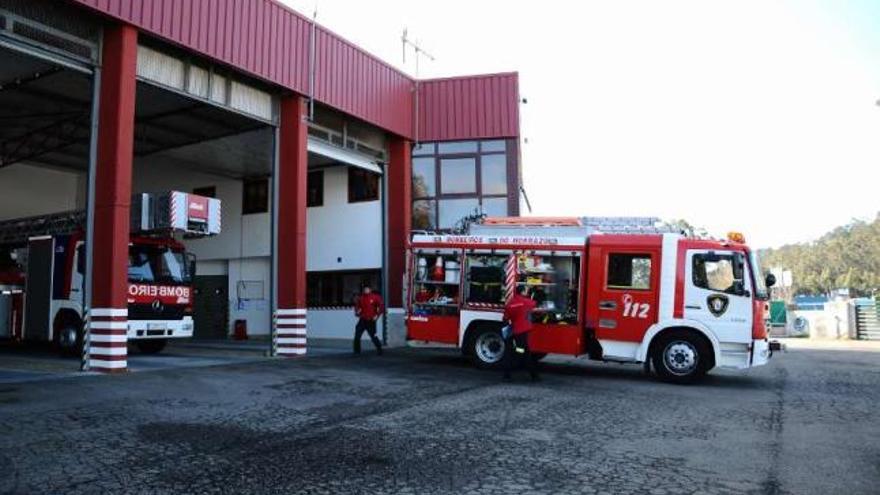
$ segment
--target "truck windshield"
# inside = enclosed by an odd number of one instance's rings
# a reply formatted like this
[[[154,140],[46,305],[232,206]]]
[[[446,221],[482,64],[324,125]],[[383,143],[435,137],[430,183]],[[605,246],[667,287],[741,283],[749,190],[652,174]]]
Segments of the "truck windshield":
[[[749,262],[753,275],[755,286],[755,297],[758,299],[765,300],[769,299],[769,293],[766,285],[757,251],[751,251],[749,255]]]
[[[129,260],[128,277],[130,282],[153,283],[187,284],[191,282],[191,277],[184,252],[176,252],[164,247],[154,246],[129,246]]]

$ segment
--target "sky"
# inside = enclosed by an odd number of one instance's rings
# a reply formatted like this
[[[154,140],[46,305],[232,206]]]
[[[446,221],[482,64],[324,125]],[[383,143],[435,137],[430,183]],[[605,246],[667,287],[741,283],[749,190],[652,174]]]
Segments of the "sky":
[[[412,53],[403,65],[400,37],[404,27],[435,60],[421,59],[420,78],[518,70],[520,76],[522,141],[524,184],[535,215],[590,216],[654,216],[666,219],[683,219],[720,237],[732,230],[744,232],[752,247],[772,247],[811,240],[855,218],[873,220],[880,208],[880,35],[875,28],[880,18],[880,2],[835,0],[655,1],[645,0],[563,1],[282,0],[310,17],[317,6],[318,22],[414,76]]]

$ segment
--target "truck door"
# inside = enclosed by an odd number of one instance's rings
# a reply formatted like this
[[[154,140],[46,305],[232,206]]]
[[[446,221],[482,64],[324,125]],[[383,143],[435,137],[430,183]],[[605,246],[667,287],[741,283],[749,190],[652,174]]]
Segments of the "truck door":
[[[48,236],[29,239],[28,247],[27,271],[24,316],[24,339],[32,341],[48,341],[52,339],[51,310],[51,303],[53,291],[54,256],[55,242],[54,238]]]
[[[659,245],[631,246],[591,245],[589,253],[588,289],[587,296],[587,326],[594,330],[597,339],[626,342],[641,342],[646,331],[657,319],[657,314],[660,249]],[[634,345],[631,350],[635,352]]]
[[[720,342],[751,343],[752,313],[752,290],[749,277],[745,275],[745,258],[742,252],[727,250],[708,250],[690,249],[686,255],[684,305],[683,314],[685,318],[702,322],[713,331]]]

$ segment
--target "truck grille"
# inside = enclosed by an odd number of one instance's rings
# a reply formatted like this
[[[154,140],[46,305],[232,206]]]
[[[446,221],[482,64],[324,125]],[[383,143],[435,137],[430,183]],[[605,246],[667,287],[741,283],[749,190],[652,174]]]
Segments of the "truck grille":
[[[179,320],[183,319],[185,312],[185,307],[181,305],[164,305],[157,311],[153,308],[151,304],[128,304],[128,320]]]

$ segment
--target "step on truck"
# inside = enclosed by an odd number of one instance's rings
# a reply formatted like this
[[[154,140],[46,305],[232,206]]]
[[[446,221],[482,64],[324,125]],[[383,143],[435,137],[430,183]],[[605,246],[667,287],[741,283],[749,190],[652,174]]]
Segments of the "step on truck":
[[[417,233],[412,238],[407,257],[407,339],[411,346],[443,346],[459,348],[481,368],[499,368],[512,352],[501,337],[503,306],[517,286],[525,286],[537,305],[532,315],[533,329],[528,336],[531,351],[540,358],[549,354],[587,356],[594,360],[642,364],[667,382],[693,382],[715,367],[741,369],[766,364],[779,344],[768,340],[768,289],[775,281],[772,275],[762,275],[756,252],[748,247],[742,234],[732,232],[727,239],[694,238],[657,226],[656,218],[588,218],[539,219],[519,218],[489,218],[470,226],[464,234]]]
[[[64,354],[78,354],[83,343],[84,299],[86,269],[85,212],[76,211],[0,221],[0,338],[23,342],[45,342],[53,344]],[[128,340],[145,353],[159,353],[169,339],[192,338],[194,327],[192,313],[193,279],[196,269],[195,256],[187,251],[179,237],[201,237],[219,234],[221,227],[220,200],[180,192],[172,192],[136,194],[132,201],[128,261]]]

